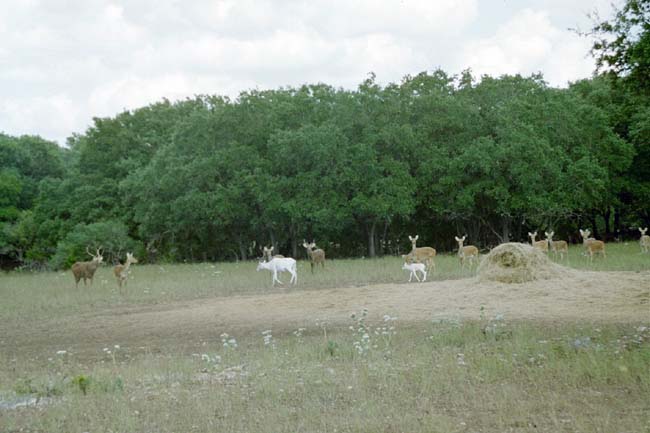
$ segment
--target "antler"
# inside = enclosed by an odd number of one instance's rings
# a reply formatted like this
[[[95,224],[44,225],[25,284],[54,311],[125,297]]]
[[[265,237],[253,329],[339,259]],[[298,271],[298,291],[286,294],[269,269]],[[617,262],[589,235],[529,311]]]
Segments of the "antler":
[[[86,251],[91,257],[95,257],[94,256],[89,250],[89,246],[86,246]]]

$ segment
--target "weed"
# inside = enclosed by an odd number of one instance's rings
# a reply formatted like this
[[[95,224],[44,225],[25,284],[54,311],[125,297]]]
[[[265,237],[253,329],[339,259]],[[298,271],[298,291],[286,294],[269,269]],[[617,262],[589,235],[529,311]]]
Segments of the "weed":
[[[233,337],[226,333],[222,333],[220,336],[223,348],[226,349],[235,349],[239,346],[238,345],[236,338]]]
[[[83,394],[86,395],[89,387],[91,383],[91,378],[88,376],[82,374],[73,378],[72,383],[76,385]]]

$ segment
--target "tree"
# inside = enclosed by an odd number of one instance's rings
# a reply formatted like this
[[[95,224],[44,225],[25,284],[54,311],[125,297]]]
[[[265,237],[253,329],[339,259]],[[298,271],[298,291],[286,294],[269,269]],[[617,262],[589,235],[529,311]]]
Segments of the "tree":
[[[599,70],[606,70],[623,79],[626,84],[633,87],[646,96],[650,96],[650,0],[626,0],[622,7],[615,9],[615,16],[609,20],[601,20],[597,15],[590,35],[595,38],[591,51],[595,58]]]

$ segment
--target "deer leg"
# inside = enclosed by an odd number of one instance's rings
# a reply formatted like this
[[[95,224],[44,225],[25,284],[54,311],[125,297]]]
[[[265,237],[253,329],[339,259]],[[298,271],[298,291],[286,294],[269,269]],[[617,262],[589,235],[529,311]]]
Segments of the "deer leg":
[[[290,272],[292,275],[290,282],[290,284],[297,284],[297,274],[295,270],[290,270]]]
[[[422,280],[423,282],[426,281],[427,273],[426,271],[422,271],[423,275],[423,280]]]
[[[311,272],[313,275],[314,271],[314,262],[312,261],[310,262],[311,268]]]
[[[277,282],[282,285],[284,284],[279,280],[278,273],[276,270],[274,273],[274,277]]]

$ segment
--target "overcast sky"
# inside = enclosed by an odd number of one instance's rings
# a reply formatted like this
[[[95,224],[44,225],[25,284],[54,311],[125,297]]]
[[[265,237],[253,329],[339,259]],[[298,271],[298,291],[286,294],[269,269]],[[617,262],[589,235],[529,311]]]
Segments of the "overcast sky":
[[[551,85],[566,86],[567,82],[590,76],[595,64],[588,55],[589,41],[566,29],[590,27],[586,13],[596,10],[604,17],[611,16],[610,0],[242,0],[132,0],[128,1],[88,0],[14,0],[0,10],[0,131],[11,135],[36,134],[63,144],[70,133],[83,133],[95,117],[112,116],[124,110],[143,106],[165,97],[173,100],[204,93],[237,96],[240,91],[253,88],[264,89],[318,82],[354,89],[372,70],[380,83],[397,82],[405,75],[441,68],[453,75],[468,67],[476,74],[528,74],[541,71]]]

